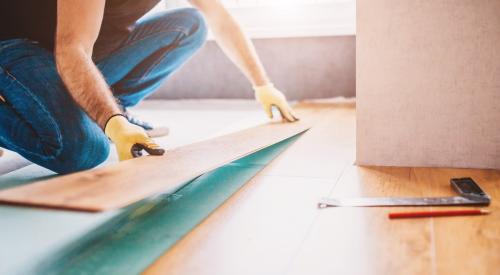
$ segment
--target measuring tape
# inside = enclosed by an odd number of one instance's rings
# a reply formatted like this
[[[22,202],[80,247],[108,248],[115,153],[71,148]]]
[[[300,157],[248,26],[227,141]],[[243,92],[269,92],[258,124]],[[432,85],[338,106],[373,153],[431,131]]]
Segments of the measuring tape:
[[[456,178],[450,180],[451,187],[460,196],[448,197],[397,198],[385,197],[359,198],[322,198],[318,204],[318,208],[337,207],[363,207],[386,206],[441,206],[464,205],[481,205],[485,206],[490,204],[491,200],[490,196],[484,192],[474,180],[470,178]]]

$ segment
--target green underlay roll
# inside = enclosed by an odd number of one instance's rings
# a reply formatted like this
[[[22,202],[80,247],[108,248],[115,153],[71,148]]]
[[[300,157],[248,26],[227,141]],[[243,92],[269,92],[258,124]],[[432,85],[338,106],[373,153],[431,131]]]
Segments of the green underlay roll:
[[[145,269],[216,209],[300,136],[295,136],[279,143],[196,178],[188,183],[174,194],[165,194],[146,199],[128,207],[104,223],[96,229],[66,246],[55,254],[47,255],[46,259],[42,259],[27,273],[46,274],[137,274]]]

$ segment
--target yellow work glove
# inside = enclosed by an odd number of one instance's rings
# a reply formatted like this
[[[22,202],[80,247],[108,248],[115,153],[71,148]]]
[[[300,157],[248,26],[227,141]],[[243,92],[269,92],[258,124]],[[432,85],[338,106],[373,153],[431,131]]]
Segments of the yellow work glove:
[[[131,124],[123,115],[115,115],[109,119],[105,126],[105,133],[113,142],[116,146],[118,156],[120,161],[131,159],[142,155],[142,150],[144,150],[151,155],[163,155],[165,151],[151,139],[141,127]]]
[[[273,106],[277,108],[281,115],[282,119],[288,122],[293,122],[299,120],[294,114],[292,109],[289,105],[284,94],[275,88],[273,84],[268,84],[266,85],[253,87],[255,92],[255,97],[258,102],[263,106],[264,110],[271,119],[273,118],[273,114],[272,109]]]

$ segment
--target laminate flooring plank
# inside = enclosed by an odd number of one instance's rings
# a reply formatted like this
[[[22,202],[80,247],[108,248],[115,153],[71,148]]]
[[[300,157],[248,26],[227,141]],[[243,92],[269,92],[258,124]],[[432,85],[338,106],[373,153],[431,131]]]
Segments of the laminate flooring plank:
[[[99,169],[81,172],[10,189],[0,191],[0,202],[6,203],[84,211],[103,211],[123,207],[151,195],[161,192],[172,192],[179,188],[181,184],[204,173],[278,142],[307,130],[309,126],[303,122],[295,123],[270,123],[212,139],[185,146],[168,151],[163,157],[146,157],[134,159]]]
[[[143,102],[137,107],[132,108],[132,113],[142,120],[151,122],[154,126],[166,126],[171,130],[168,136],[154,139],[155,141],[162,145],[167,149],[180,146],[230,133],[266,123],[268,120],[261,110],[259,106],[250,103],[254,101],[224,100],[175,100],[171,101],[159,100],[148,100]],[[229,129],[228,127],[236,124],[240,128],[233,127]]]
[[[386,208],[361,208],[340,207],[318,210],[320,212],[301,248],[290,264],[286,274],[433,274],[431,242],[432,234],[432,225],[428,219],[417,219],[402,221],[390,221],[387,217],[387,212],[402,210],[402,207]],[[390,196],[420,196],[427,195],[428,186],[417,186],[414,182],[411,168],[369,167],[362,167],[350,166],[345,172],[335,186],[330,196],[349,197]],[[415,210],[411,206],[404,210]]]
[[[336,179],[337,175],[335,171],[347,164],[354,164],[355,156],[355,111],[354,106],[342,104],[298,104],[296,110],[300,118],[306,120],[308,124],[312,125],[311,129],[301,137],[298,141],[263,170],[260,174],[279,176],[293,176],[311,178]]]
[[[500,274],[500,171],[496,170],[462,169],[414,168],[418,184],[432,183],[433,194],[445,196],[452,194],[449,182],[450,178],[465,177],[471,177],[493,198],[490,206],[486,208],[492,211],[490,215],[474,216],[432,218],[434,234],[436,265],[436,274]],[[440,207],[439,210],[450,209],[456,209],[456,207]],[[477,207],[467,207],[473,209]]]

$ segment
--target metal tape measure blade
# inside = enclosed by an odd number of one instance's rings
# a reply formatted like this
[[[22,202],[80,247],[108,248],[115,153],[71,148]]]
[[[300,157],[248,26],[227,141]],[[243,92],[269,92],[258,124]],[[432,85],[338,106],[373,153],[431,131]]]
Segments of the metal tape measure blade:
[[[435,206],[458,205],[465,205],[478,204],[478,202],[459,196],[454,197],[447,197],[425,198],[394,198],[384,197],[362,198],[325,198],[321,199],[318,205],[320,208],[331,207],[361,207],[384,206]]]

